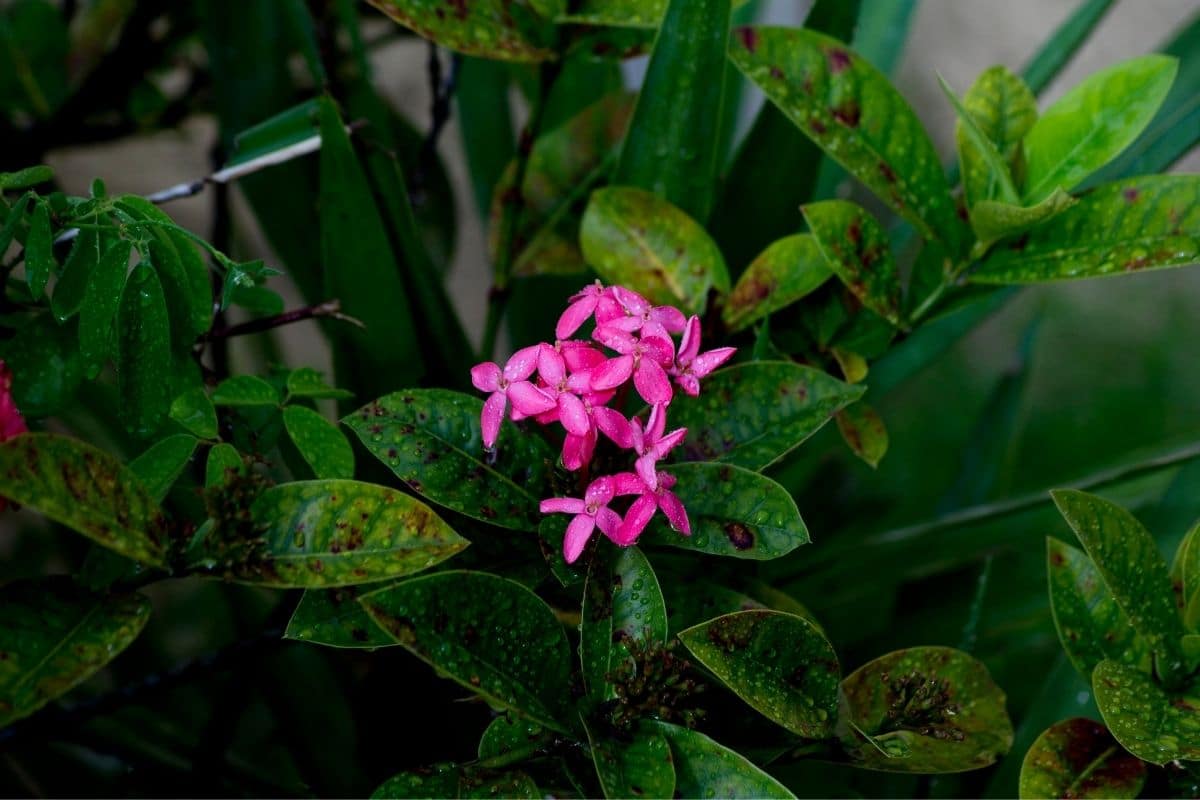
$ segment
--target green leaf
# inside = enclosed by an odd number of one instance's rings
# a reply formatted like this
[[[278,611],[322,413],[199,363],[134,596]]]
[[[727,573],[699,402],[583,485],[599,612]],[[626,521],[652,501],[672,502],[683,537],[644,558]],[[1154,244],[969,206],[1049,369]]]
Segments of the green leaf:
[[[108,247],[88,276],[79,312],[79,348],[88,376],[94,378],[113,351],[114,331],[128,270],[132,244],[125,240],[117,240]]]
[[[713,373],[705,380],[700,395],[695,399],[678,393],[671,407],[671,424],[688,428],[688,435],[680,447],[682,459],[692,461],[720,461],[759,471],[776,462],[818,430],[836,413],[862,396],[863,388],[846,384],[817,369],[788,362],[762,361],[735,365]]]
[[[1093,669],[1102,659],[1111,658],[1148,672],[1151,667],[1149,646],[1133,627],[1129,619],[1108,590],[1091,559],[1081,551],[1056,539],[1047,537],[1047,554],[1051,609],[1062,646],[1076,669],[1086,678],[1090,678]]]
[[[57,271],[53,251],[53,241],[50,223],[48,204],[40,201],[35,206],[31,216],[30,227],[25,244],[25,275],[33,300],[42,299],[50,274]]]
[[[73,529],[102,545],[132,559],[156,566],[163,566],[167,523],[156,502],[131,472],[112,456],[83,442],[55,434],[28,432],[0,444],[0,496],[36,510],[53,520]]]
[[[622,285],[642,293],[654,303],[679,306],[686,314],[698,314],[704,310],[710,288],[726,294],[729,290],[729,276],[720,251],[704,229],[683,211],[651,193],[634,187],[618,186],[594,191],[585,212],[581,228],[581,245],[585,260],[608,283]]]
[[[616,697],[608,678],[620,662],[630,657],[629,645],[665,644],[668,632],[666,608],[656,575],[646,557],[635,547],[617,549],[605,547],[594,554],[584,590],[579,650],[583,668],[583,679],[588,695],[598,703]]]
[[[212,403],[217,406],[249,407],[260,406],[278,406],[280,402],[279,391],[265,380],[252,375],[236,375],[223,381],[217,386],[212,395]]]
[[[73,326],[59,326],[49,314],[39,314],[19,329],[14,337],[5,343],[4,358],[12,373],[12,398],[22,413],[31,418],[50,416],[61,412],[73,398],[84,376]]]
[[[1041,202],[1058,187],[1068,191],[1093,172],[1104,166],[1135,140],[1151,121],[1169,91],[1177,70],[1177,60],[1168,56],[1147,55],[1122,62],[1095,73],[1070,90],[1042,114],[1026,136],[1024,142],[1027,164],[1024,200],[1026,204]]]
[[[718,168],[721,111],[725,89],[726,54],[729,40],[730,0],[669,0],[617,166],[614,183],[635,186],[652,192],[703,223],[710,213]]]
[[[1100,187],[1081,197],[1075,205],[1005,247],[994,249],[970,277],[973,282],[995,284],[1036,282],[1119,274],[1127,272],[1192,264],[1200,260],[1200,175],[1159,175],[1132,179]]]
[[[209,451],[206,466],[205,485],[207,489],[224,483],[230,471],[241,472],[245,470],[245,463],[241,455],[233,445],[226,443],[214,445]]]
[[[838,41],[809,30],[764,27],[738,29],[729,53],[734,63],[809,137],[900,215],[914,224],[924,237],[941,239],[956,253],[961,237],[961,229],[937,153],[915,113],[882,73]]]
[[[237,581],[282,588],[324,588],[360,584],[413,574],[450,558],[469,544],[421,502],[388,487],[346,480],[316,480],[283,484],[263,491],[250,510],[259,532],[257,540],[246,543],[242,552],[224,567]]]
[[[485,572],[448,571],[413,579],[361,596],[360,601],[370,614],[397,642],[459,684],[483,696],[489,703],[509,708],[556,731],[563,731],[570,670],[570,651],[565,634],[553,611],[538,596],[516,583]]]
[[[46,119],[56,110],[68,94],[67,68],[69,41],[66,16],[56,5],[46,0],[25,0],[6,4],[0,11],[0,102],[8,109],[29,114],[39,119]]]
[[[54,177],[54,171],[51,167],[44,165],[39,165],[10,172],[0,172],[0,191],[19,190],[29,188],[52,181]]]
[[[676,780],[671,750],[664,735],[647,723],[642,723],[630,733],[619,738],[597,736],[589,725],[586,729],[592,757],[605,798],[672,798],[676,789]]]
[[[810,235],[796,234],[776,241],[755,258],[740,277],[729,296],[722,311],[722,320],[732,333],[740,331],[756,321],[801,299],[824,284],[832,273],[814,238]]]
[[[439,764],[430,768],[397,774],[378,787],[371,795],[372,800],[386,800],[408,798],[526,798],[534,800],[543,796],[532,779],[523,772],[487,770],[474,766],[461,766],[453,764]]]
[[[938,78],[941,88],[957,114],[956,136],[959,143],[960,161],[966,163],[969,159],[974,161],[973,172],[982,173],[984,189],[979,199],[998,198],[1006,204],[1017,204],[1018,197],[1007,162],[998,147],[976,122],[974,116],[957,96],[939,73]],[[965,142],[973,149],[968,153],[963,151],[962,146]]]
[[[1120,747],[1109,731],[1104,726],[1089,719],[1077,717],[1054,724],[1041,734],[1023,758],[1019,782],[1019,797],[1023,799],[1068,797],[1081,799],[1090,798],[1109,800],[1131,799],[1139,796],[1146,777],[1146,768],[1143,762]]]
[[[194,436],[187,434],[175,434],[157,442],[128,464],[129,469],[138,479],[156,501],[161,502],[188,464],[199,442]]]
[[[982,663],[963,652],[945,647],[917,647],[890,653],[860,667],[842,682],[848,725],[838,734],[849,755],[859,767],[894,772],[938,773],[966,771],[990,765],[1010,749],[1014,733],[1005,709],[1005,696]]]
[[[515,13],[526,9],[508,0],[474,0],[470,2],[448,3],[444,0],[369,0],[370,3],[397,22],[439,45],[463,54],[513,62],[538,62],[555,58],[555,52],[532,40],[521,23],[524,19]]]
[[[764,772],[738,753],[725,747],[702,733],[665,722],[647,722],[646,725],[661,732],[669,743],[676,774],[675,795],[686,798],[708,797],[735,798],[794,798],[793,794],[776,779]]]
[[[803,206],[801,210],[829,267],[865,306],[896,325],[901,323],[901,288],[898,270],[890,250],[887,235],[874,217],[855,203],[839,200],[829,200]]]
[[[509,764],[523,756],[532,754],[551,745],[555,738],[554,734],[539,724],[510,714],[505,714],[494,719],[485,730],[478,745],[477,754],[480,760],[489,761],[506,759]]]
[[[1116,0],[1081,0],[1075,9],[1041,46],[1022,71],[1023,77],[1033,91],[1040,94],[1072,59],[1082,45],[1089,41],[1091,34]]]
[[[6,253],[24,220],[26,210],[30,203],[36,199],[33,192],[27,192],[18,198],[10,209],[0,201],[0,209],[5,210],[4,223],[0,228],[0,253]]]
[[[354,431],[366,447],[412,489],[435,503],[491,524],[518,530],[535,530],[542,519],[537,507],[543,496],[548,467],[555,460],[542,438],[523,434],[508,422],[502,425],[493,457],[484,451],[480,426],[482,402],[476,398],[443,389],[401,391],[381,398],[346,417],[342,422]]]
[[[295,398],[330,399],[344,399],[353,397],[353,393],[343,389],[335,388],[327,384],[320,372],[312,368],[304,367],[293,370],[289,373],[286,380],[287,400]]]
[[[99,234],[94,230],[81,230],[73,243],[53,292],[51,306],[56,319],[61,323],[78,313],[83,302],[89,279],[100,259],[101,254]]]
[[[318,478],[352,478],[354,474],[354,455],[351,445],[339,428],[316,411],[303,406],[291,405],[283,410],[283,422],[290,438]]]
[[[843,438],[854,454],[874,469],[886,454],[889,444],[889,436],[883,420],[876,410],[866,403],[860,401],[838,412],[835,417],[839,431]]]
[[[136,638],[150,615],[150,602],[140,595],[113,595],[105,597],[94,595],[63,576],[12,582],[0,589],[0,675],[0,727],[29,715],[68,691],[106,665]]]
[[[1147,675],[1138,670],[1111,660],[1104,660],[1094,669],[1092,682],[1097,704],[1105,722],[1114,737],[1128,751],[1144,761],[1160,765],[1177,759],[1200,760],[1200,698],[1192,696],[1170,696]]]
[[[1180,680],[1184,667],[1178,641],[1184,633],[1175,605],[1173,591],[1167,565],[1150,534],[1128,511],[1102,498],[1075,490],[1061,489],[1050,492],[1063,517],[1075,532],[1117,603],[1128,616],[1135,630],[1144,638],[1154,654],[1155,672],[1168,682]]]
[[[1200,597],[1200,522],[1197,522],[1188,532],[1179,545],[1171,567],[1171,575],[1178,606],[1182,609],[1189,608],[1194,598]]]
[[[719,617],[680,632],[679,637],[697,659],[743,700],[762,714],[791,732],[807,739],[823,739],[832,735],[837,712],[840,668],[833,646],[810,621],[794,615],[772,610],[763,609],[743,611]]]
[[[1020,146],[1025,136],[1036,121],[1038,113],[1035,96],[1023,80],[1003,66],[994,66],[981,73],[961,101],[972,125],[961,119],[956,127],[956,141],[963,178],[963,185],[968,207],[974,209],[979,202],[996,199],[999,188],[1010,195],[1009,204],[1016,204],[1014,181],[1024,170],[1024,154]],[[976,133],[985,138],[1004,168],[1002,172],[995,172],[995,164],[990,168],[986,165],[988,147],[978,145]],[[994,176],[999,176],[1003,183],[999,184]]]
[[[374,622],[357,599],[363,592],[378,590],[377,586],[346,586],[340,588],[324,590],[306,589],[292,614],[284,634],[284,638],[338,648],[374,648],[395,646],[396,642]]]
[[[1025,207],[989,200],[981,200],[971,209],[970,220],[972,228],[981,246],[986,247],[1001,239],[1020,234],[1056,216],[1076,204],[1076,199],[1060,189],[1056,189],[1054,193],[1033,207]]]
[[[572,3],[570,12],[559,15],[557,21],[561,23],[574,23],[601,26],[613,26],[637,28],[659,28],[670,0],[580,0],[576,3]],[[748,0],[733,0],[732,6],[737,7],[744,4]]]
[[[666,468],[678,481],[672,490],[686,506],[692,529],[691,537],[672,530],[659,516],[650,526],[647,541],[711,554],[758,560],[777,558],[810,541],[808,531],[792,498],[784,488],[769,478],[731,464],[689,463]]]
[[[169,409],[169,385],[171,378],[170,330],[168,313],[163,289],[153,268],[142,261],[131,272],[123,290],[117,316],[118,343],[117,364],[122,415],[128,431],[136,436],[147,437],[159,428]]]
[[[214,406],[203,387],[195,387],[180,394],[172,401],[169,411],[169,417],[189,432],[202,439],[216,439],[218,435],[218,421]]]

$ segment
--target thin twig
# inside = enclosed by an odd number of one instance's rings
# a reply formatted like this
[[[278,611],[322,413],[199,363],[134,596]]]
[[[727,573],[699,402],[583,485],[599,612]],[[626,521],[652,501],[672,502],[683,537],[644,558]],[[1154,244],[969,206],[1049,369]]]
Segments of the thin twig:
[[[430,41],[427,66],[431,97],[431,119],[429,132],[422,142],[415,168],[410,178],[410,195],[414,205],[420,205],[423,200],[429,174],[433,171],[438,141],[451,116],[451,100],[456,89],[459,70],[461,65],[461,55],[452,54],[448,73],[443,77],[438,47]]]
[[[361,328],[366,328],[360,320],[342,313],[339,299],[333,299],[316,305],[295,309],[270,317],[260,318],[210,331],[205,338],[206,340],[225,339],[262,332],[301,321],[319,318],[329,318],[350,323]]]

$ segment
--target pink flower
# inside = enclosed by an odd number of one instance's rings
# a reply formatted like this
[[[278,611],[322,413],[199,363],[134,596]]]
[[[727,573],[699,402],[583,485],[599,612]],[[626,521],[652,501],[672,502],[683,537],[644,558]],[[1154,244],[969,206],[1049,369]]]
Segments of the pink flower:
[[[595,338],[607,347],[618,352],[619,356],[594,369],[591,374],[591,389],[600,391],[615,388],[623,384],[632,376],[638,393],[648,404],[655,405],[669,403],[674,394],[664,368],[672,363],[674,356],[674,348],[671,340],[655,336],[636,337],[630,333],[604,325],[597,328],[594,334]]]
[[[629,546],[639,538],[657,509],[661,509],[666,516],[672,528],[686,536],[691,535],[690,522],[682,502],[671,490],[677,480],[669,473],[659,472],[655,475],[655,486],[648,485],[639,475],[632,473],[622,473],[612,476],[614,495],[638,495],[626,513],[625,518],[614,536],[610,536],[619,546]]]
[[[666,406],[654,405],[651,411],[644,432],[640,419],[634,418],[631,422],[631,445],[638,456],[635,467],[638,475],[647,486],[657,489],[657,462],[661,460],[676,446],[682,441],[687,432],[687,428],[679,428],[664,436],[666,420]]]
[[[5,441],[28,430],[22,415],[15,402],[11,392],[12,384],[12,376],[11,372],[3,360],[0,360],[0,441]]]
[[[699,379],[705,377],[728,360],[737,350],[732,347],[719,348],[700,354],[701,325],[698,316],[692,316],[687,322],[676,359],[671,371],[677,383],[688,396],[696,397],[699,393]]]
[[[621,413],[602,405],[594,405],[586,395],[583,399],[590,423],[589,431],[582,435],[568,433],[564,440],[562,455],[564,467],[569,471],[575,471],[591,461],[598,438],[597,431],[601,432],[620,447],[624,449],[630,449],[632,441],[631,425]]]
[[[556,326],[556,339],[566,339],[576,332],[594,313],[600,299],[606,291],[598,280],[570,298],[570,304],[566,310],[560,317]]]
[[[530,416],[542,413],[555,407],[556,400],[527,381],[536,368],[541,344],[517,351],[508,361],[503,369],[493,362],[485,362],[477,365],[471,369],[472,384],[479,390],[492,393],[485,402],[481,417],[481,428],[485,447],[491,448],[495,442],[509,402],[513,405],[514,415]]]
[[[563,356],[550,345],[541,345],[537,356],[537,368],[539,376],[546,385],[543,391],[554,400],[558,420],[569,433],[581,436],[587,434],[592,427],[584,403],[578,395],[590,389],[590,376],[586,373],[568,374]]]
[[[613,478],[603,477],[592,482],[586,490],[584,499],[566,498],[553,498],[544,500],[539,504],[542,514],[555,513],[566,513],[576,515],[569,524],[563,542],[564,559],[569,565],[578,559],[596,527],[611,539],[621,526],[621,516],[606,506],[614,497]]]
[[[622,287],[612,287],[610,291],[611,303],[607,298],[602,301],[596,313],[598,325],[610,327],[632,333],[640,330],[644,336],[654,336],[669,340],[671,333],[680,333],[685,329],[686,319],[682,312],[672,306],[653,306],[643,297],[637,293]]]

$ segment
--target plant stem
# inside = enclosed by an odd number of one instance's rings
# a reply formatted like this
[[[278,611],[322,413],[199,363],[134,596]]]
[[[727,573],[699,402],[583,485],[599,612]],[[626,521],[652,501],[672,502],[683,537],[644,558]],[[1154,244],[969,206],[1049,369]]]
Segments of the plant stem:
[[[316,305],[295,309],[270,317],[260,318],[210,331],[205,340],[219,340],[262,332],[297,322],[317,318],[333,318],[363,327],[359,320],[341,313],[340,300],[333,299]]]

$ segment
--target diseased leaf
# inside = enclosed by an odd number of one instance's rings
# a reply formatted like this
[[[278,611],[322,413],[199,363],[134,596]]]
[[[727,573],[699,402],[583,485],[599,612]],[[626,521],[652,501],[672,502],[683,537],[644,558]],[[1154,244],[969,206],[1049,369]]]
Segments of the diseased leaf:
[[[94,595],[65,577],[52,577],[11,582],[0,589],[0,683],[0,727],[33,713],[95,673],[124,650],[138,635],[150,615],[150,603],[140,595]]]
[[[161,502],[188,464],[199,442],[194,436],[187,434],[176,434],[161,439],[129,463],[128,467],[155,500]]]
[[[793,500],[784,488],[769,478],[731,464],[691,463],[674,465],[666,469],[678,480],[673,490],[688,511],[692,532],[689,537],[670,529],[659,514],[651,524],[645,541],[718,555],[757,560],[777,558],[810,541],[808,531]]]
[[[1176,759],[1200,760],[1200,698],[1186,695],[1170,696],[1149,676],[1136,669],[1111,660],[1104,660],[1093,670],[1092,683],[1097,705],[1109,730],[1125,749],[1142,760],[1161,765]]]
[[[440,764],[429,768],[401,773],[392,777],[377,788],[371,795],[372,800],[385,800],[411,798],[519,798],[533,800],[542,796],[533,780],[523,772],[513,771],[488,770],[474,766],[461,766],[453,764]]]
[[[661,732],[669,743],[676,774],[675,794],[685,798],[705,797],[738,798],[794,798],[793,794],[777,780],[760,769],[738,753],[725,747],[702,733],[668,723],[655,721],[643,724]]]
[[[795,734],[808,739],[824,739],[832,734],[837,713],[840,667],[832,646],[823,634],[808,620],[784,612],[762,609],[737,612],[713,619],[678,633],[679,637],[697,659],[743,700],[765,716]]]
[[[167,531],[167,522],[154,499],[127,468],[107,453],[75,439],[50,433],[26,433],[0,444],[0,496],[36,510],[51,519],[71,528],[119,554],[150,565],[163,566]]]
[[[1108,163],[1137,138],[1153,118],[1166,96],[1176,75],[1178,61],[1172,57],[1154,54],[1127,60],[1094,73],[1070,90],[1045,111],[1029,131],[1024,140],[1027,168],[1023,199],[1027,205],[1038,203],[1059,188],[1069,191],[1090,174]]]
[[[803,206],[801,210],[828,266],[865,306],[896,325],[901,323],[901,288],[898,270],[891,252],[886,233],[873,216],[854,203],[840,200],[828,200]]]
[[[525,4],[511,0],[411,0],[368,0],[377,8],[397,22],[439,45],[463,54],[513,62],[537,62],[555,58],[554,51],[535,42],[525,28],[534,22]]]
[[[1090,678],[1093,669],[1102,659],[1111,658],[1147,672],[1151,669],[1150,647],[1133,627],[1128,617],[1111,595],[1091,559],[1081,551],[1056,539],[1047,537],[1048,572],[1051,607],[1060,641],[1075,668],[1086,678]]]
[[[994,66],[981,73],[962,99],[962,103],[977,127],[999,154],[1014,182],[1019,183],[1024,169],[1024,154],[1020,144],[1037,119],[1038,111],[1034,94],[1021,78],[1002,66]],[[956,128],[956,141],[963,178],[963,185],[968,207],[974,209],[979,202],[997,198],[996,186],[984,163],[981,148],[973,141],[969,131],[960,120]]]
[[[284,634],[284,638],[338,648],[374,648],[395,646],[396,642],[374,622],[357,599],[363,592],[377,590],[378,586],[347,586],[333,589],[306,589],[292,614]]]
[[[589,725],[587,731],[590,750],[605,798],[626,798],[647,797],[660,798],[673,797],[676,787],[672,752],[664,735],[647,723],[640,723],[637,728],[624,738],[597,736]]]
[[[972,228],[981,246],[986,247],[1001,239],[1020,234],[1054,217],[1073,206],[1077,201],[1071,196],[1059,189],[1035,206],[1025,207],[989,200],[981,200],[971,209],[970,220]]]
[[[1023,799],[1048,798],[1093,798],[1108,800],[1138,797],[1146,778],[1146,768],[1143,762],[1123,749],[1104,726],[1090,719],[1076,717],[1055,724],[1041,734],[1024,757],[1019,780],[1019,797]]]
[[[88,276],[79,312],[79,347],[87,375],[93,379],[113,351],[115,325],[128,270],[129,260],[132,250],[131,242],[118,240],[110,245]]]
[[[461,685],[483,696],[488,702],[509,708],[556,731],[564,731],[570,669],[570,652],[565,634],[554,613],[541,599],[517,583],[484,572],[448,571],[409,580],[362,596],[360,601],[370,614],[399,644]]]
[[[225,482],[230,471],[243,472],[245,468],[245,463],[241,455],[233,445],[226,443],[221,443],[212,447],[209,451],[206,466],[205,485],[207,489]]]
[[[862,396],[863,388],[848,385],[815,368],[779,361],[759,361],[727,367],[709,375],[696,399],[678,393],[671,406],[671,423],[688,429],[688,434],[677,453],[687,461],[720,461],[758,471],[777,461],[822,427],[833,415]]]
[[[24,256],[26,281],[33,299],[38,301],[43,297],[50,274],[57,270],[53,252],[53,242],[47,202],[40,202],[35,204],[30,221],[30,226],[25,243],[25,252]]]
[[[981,174],[984,187],[979,199],[997,199],[1008,204],[1017,204],[1018,198],[1008,162],[996,143],[984,132],[971,113],[939,74],[938,78],[942,89],[957,114],[956,134],[959,143],[960,161],[964,161],[964,156],[975,161],[972,170],[977,175]],[[970,147],[970,151],[964,152],[961,146],[965,143]]]
[[[280,401],[279,394],[275,387],[263,379],[250,375],[236,375],[221,382],[212,393],[212,404],[219,406],[247,407],[258,406],[278,406]]]
[[[799,300],[818,288],[833,274],[812,235],[797,234],[775,241],[755,259],[740,277],[729,296],[722,311],[722,320],[732,333],[740,331],[754,322]]]
[[[223,568],[237,581],[283,588],[325,588],[360,584],[413,574],[448,559],[469,545],[426,505],[396,490],[377,485],[346,480],[316,480],[282,484],[263,491],[250,510],[259,538],[245,543]]]
[[[481,401],[470,396],[439,389],[413,390],[387,395],[349,415],[342,421],[357,434],[367,449],[415,491],[434,502],[493,525],[520,530],[535,530],[542,518],[537,509],[544,491],[548,466],[554,458],[540,437],[524,435],[507,420],[501,427],[494,455],[484,451],[480,426]]]
[[[864,402],[860,401],[838,412],[835,417],[839,431],[853,453],[874,469],[886,454],[889,444],[889,436],[883,420],[875,409]]]
[[[117,366],[122,417],[129,432],[140,437],[147,437],[159,428],[169,409],[169,389],[172,373],[169,318],[162,286],[153,268],[142,261],[133,270],[125,283],[117,316],[118,343]]]
[[[1006,246],[994,249],[970,277],[972,282],[993,284],[1026,283],[1098,276],[1193,264],[1200,260],[1200,175],[1160,175],[1136,178],[1099,187],[1084,196],[1070,208]]]
[[[730,283],[727,269],[720,251],[704,229],[683,211],[651,193],[634,187],[616,186],[594,191],[584,215],[581,230],[581,245],[585,260],[607,283],[622,285],[640,292],[654,303],[676,305],[689,314],[702,313],[710,290],[728,294]]]
[[[913,223],[923,236],[942,240],[956,253],[963,235],[937,153],[915,113],[882,73],[838,41],[810,30],[768,27],[749,27],[737,29],[729,53],[735,65],[766,94],[801,130],[901,216]]]
[[[669,0],[581,0],[573,5],[570,11],[556,17],[559,23],[577,23],[601,26],[615,26],[637,28],[658,28],[668,7]],[[745,4],[749,0],[733,0],[732,4],[735,8]]]
[[[844,747],[858,766],[882,771],[928,773],[958,772],[989,766],[1010,749],[1014,733],[1005,709],[1005,696],[981,663],[964,652],[944,647],[917,647],[890,653],[865,664],[841,682],[848,720],[853,722],[838,733]]]
[[[351,445],[339,428],[317,412],[303,406],[291,405],[283,410],[283,422],[289,436],[318,478],[352,478],[354,474],[354,455]]]
[[[215,409],[204,387],[195,387],[180,394],[172,401],[168,415],[183,428],[198,437],[205,439],[216,439],[218,435],[218,423]]]

